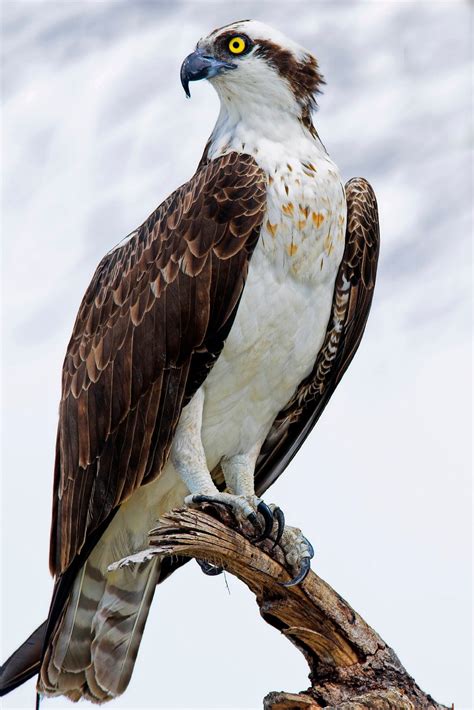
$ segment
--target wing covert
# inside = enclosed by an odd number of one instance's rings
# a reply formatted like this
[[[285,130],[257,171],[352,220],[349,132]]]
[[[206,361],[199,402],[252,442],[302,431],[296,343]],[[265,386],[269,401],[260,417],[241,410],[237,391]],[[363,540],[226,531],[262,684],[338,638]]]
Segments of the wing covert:
[[[258,238],[266,202],[266,178],[251,156],[230,153],[200,168],[192,179],[165,200],[127,242],[108,253],[100,263],[82,301],[64,361],[56,454],[50,557],[51,572],[63,574],[91,536],[132,492],[158,475],[167,457],[181,409],[202,383],[221,350],[231,326],[245,281],[249,260]]]

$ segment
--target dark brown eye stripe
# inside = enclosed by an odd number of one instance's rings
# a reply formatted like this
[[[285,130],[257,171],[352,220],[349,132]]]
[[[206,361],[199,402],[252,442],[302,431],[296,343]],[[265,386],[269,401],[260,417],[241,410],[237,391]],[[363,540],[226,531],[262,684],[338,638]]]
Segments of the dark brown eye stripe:
[[[296,98],[302,106],[308,105],[312,108],[316,105],[315,94],[320,92],[320,86],[325,83],[315,58],[308,54],[303,61],[298,60],[292,52],[283,48],[269,40],[263,39],[255,39],[257,47],[255,54],[263,58],[278,71],[280,75],[288,81]]]

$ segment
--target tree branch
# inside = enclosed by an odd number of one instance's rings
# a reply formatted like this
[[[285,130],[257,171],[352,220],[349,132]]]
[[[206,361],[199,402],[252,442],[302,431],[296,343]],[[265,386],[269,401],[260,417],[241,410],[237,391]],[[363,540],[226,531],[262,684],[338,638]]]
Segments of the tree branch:
[[[255,595],[263,619],[282,633],[304,654],[309,666],[311,687],[298,695],[272,691],[264,700],[264,710],[314,710],[318,708],[329,710],[446,710],[423,692],[405,670],[394,652],[336,592],[312,571],[300,586],[285,588],[280,584],[293,576],[285,567],[281,550],[268,541],[254,545],[249,538],[255,533],[251,525],[239,525],[228,513],[205,507],[207,512],[185,509],[172,511],[164,516],[150,534],[150,553],[168,556],[176,555],[203,559],[222,567],[242,580]]]

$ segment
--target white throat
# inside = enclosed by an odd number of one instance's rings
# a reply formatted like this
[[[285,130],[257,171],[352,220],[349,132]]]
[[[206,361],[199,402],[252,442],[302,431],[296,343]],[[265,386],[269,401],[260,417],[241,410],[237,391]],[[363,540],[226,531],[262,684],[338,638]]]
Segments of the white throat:
[[[314,160],[317,156],[326,154],[324,147],[319,139],[310,133],[302,121],[302,106],[297,100],[289,84],[274,70],[262,61],[252,58],[245,66],[227,75],[217,76],[210,80],[219,97],[221,106],[218,118],[211,136],[208,157],[212,159],[233,150],[250,154],[264,170],[274,169],[276,163],[287,162],[289,157],[298,160]]]
[[[320,140],[309,132],[294,111],[285,111],[278,102],[270,106],[260,97],[245,96],[245,103],[239,96],[232,99],[219,88],[221,110],[207,147],[207,158],[211,160],[232,151],[252,155],[259,166],[267,175],[267,209],[258,246],[251,263],[257,268],[260,260],[264,260],[263,272],[272,263],[282,278],[292,277],[301,282],[310,283],[325,283],[328,278],[333,289],[335,275],[341,258],[344,244],[346,209],[344,190],[339,173]]]
[[[313,160],[327,155],[324,147],[319,138],[315,138],[303,124],[296,113],[288,110],[288,106],[269,105],[263,98],[245,104],[219,92],[221,101],[220,112],[209,140],[208,158],[212,159],[234,150],[252,155],[260,166],[267,172],[274,170],[282,162],[286,164],[289,158],[302,161]]]

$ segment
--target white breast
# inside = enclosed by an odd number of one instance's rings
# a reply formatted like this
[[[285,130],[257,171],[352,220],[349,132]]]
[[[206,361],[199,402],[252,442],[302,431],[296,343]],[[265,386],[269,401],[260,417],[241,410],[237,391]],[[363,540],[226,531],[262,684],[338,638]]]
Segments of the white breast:
[[[319,154],[304,162],[288,159],[274,161],[275,168],[262,164],[269,177],[267,211],[258,243],[251,261],[248,278],[236,318],[221,355],[203,386],[205,396],[203,418],[202,437],[208,465],[212,469],[222,457],[246,452],[265,437],[276,415],[289,400],[301,381],[311,371],[324,338],[330,314],[335,279],[344,248],[346,208],[345,196],[337,170],[327,156]]]
[[[220,356],[202,387],[204,402],[201,436],[209,469],[213,469],[222,457],[247,452],[264,439],[276,415],[289,400],[300,382],[311,370],[323,341],[330,313],[335,279],[344,246],[346,204],[337,170],[323,152],[302,160],[308,166],[287,157],[294,154],[295,140],[289,140],[288,152],[281,141],[266,150],[261,138],[256,146],[247,144],[246,151],[254,155],[269,177],[266,215],[259,240],[252,258],[247,281],[234,323]],[[169,460],[162,474],[150,484],[138,489],[121,508],[107,532],[107,544],[113,544],[113,555],[105,564],[138,550],[145,544],[152,521],[161,513],[182,504],[187,488]],[[233,143],[229,149],[244,149]],[[308,153],[306,144],[301,148],[304,155]],[[249,130],[243,132],[248,140]]]

